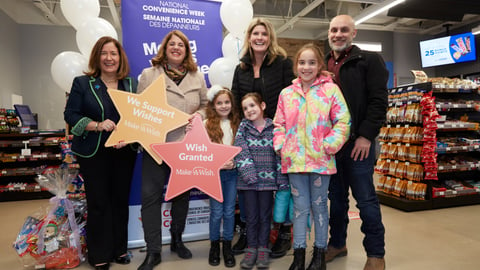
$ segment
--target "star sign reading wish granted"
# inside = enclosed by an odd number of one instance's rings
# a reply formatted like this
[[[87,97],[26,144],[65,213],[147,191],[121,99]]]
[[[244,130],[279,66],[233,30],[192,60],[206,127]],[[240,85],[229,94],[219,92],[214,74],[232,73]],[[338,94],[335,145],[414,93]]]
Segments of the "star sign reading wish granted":
[[[223,203],[223,198],[220,177],[220,169],[227,161],[231,160],[241,151],[240,147],[225,145],[211,142],[200,117],[194,117],[192,129],[186,135],[183,141],[152,145],[153,150],[171,167],[170,179],[167,188],[165,198],[167,201],[193,188],[197,188],[216,200]]]
[[[158,164],[162,162],[161,158],[152,150],[151,145],[154,143],[161,143],[165,142],[167,133],[172,130],[187,124],[190,117],[191,116],[167,104],[165,81],[164,75],[162,75],[154,81],[140,94],[131,93],[114,89],[108,89],[108,94],[111,96],[112,100],[120,115],[120,119],[116,128],[109,137],[104,145],[107,147],[117,145],[120,141],[127,143],[139,142]]]

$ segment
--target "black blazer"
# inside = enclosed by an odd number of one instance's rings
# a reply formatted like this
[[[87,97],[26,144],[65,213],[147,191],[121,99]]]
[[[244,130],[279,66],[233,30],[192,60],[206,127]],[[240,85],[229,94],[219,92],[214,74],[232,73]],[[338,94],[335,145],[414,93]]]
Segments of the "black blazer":
[[[98,93],[102,90],[106,90],[104,85],[99,77],[96,78],[83,75],[75,78],[73,82],[71,91],[69,95],[64,113],[64,120],[72,127],[70,132],[74,135],[72,143],[72,150],[77,156],[88,158],[94,156],[100,146],[102,136],[102,132],[85,131],[86,126],[92,121],[100,122],[104,121],[104,108]],[[136,93],[137,81],[131,77],[127,77],[121,81],[127,92]]]

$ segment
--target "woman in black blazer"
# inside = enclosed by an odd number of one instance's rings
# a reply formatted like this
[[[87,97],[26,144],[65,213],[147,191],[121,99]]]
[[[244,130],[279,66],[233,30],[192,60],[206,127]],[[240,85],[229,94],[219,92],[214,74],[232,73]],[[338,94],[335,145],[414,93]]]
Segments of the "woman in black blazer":
[[[92,50],[89,61],[89,71],[83,76],[75,77],[64,113],[64,119],[71,127],[71,131],[73,135],[72,150],[76,155],[85,184],[88,211],[87,226],[87,238],[88,262],[97,269],[109,269],[110,262],[128,264],[131,260],[127,254],[128,230],[128,203],[130,187],[136,153],[122,141],[113,147],[104,147],[105,142],[118,123],[120,116],[107,92],[107,88],[136,92],[137,83],[135,79],[128,76],[130,70],[127,58],[122,46],[116,39],[109,37],[102,37],[97,41]]]

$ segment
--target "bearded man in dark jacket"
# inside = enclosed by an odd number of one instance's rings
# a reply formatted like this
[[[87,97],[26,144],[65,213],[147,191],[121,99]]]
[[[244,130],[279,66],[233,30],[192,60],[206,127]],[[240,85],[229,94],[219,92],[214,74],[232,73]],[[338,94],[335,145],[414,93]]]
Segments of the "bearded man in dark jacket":
[[[351,138],[336,156],[337,166],[337,174],[332,176],[329,189],[330,209],[330,238],[325,258],[327,262],[339,257],[347,255],[346,238],[347,234],[349,201],[349,188],[351,188],[352,194],[356,201],[362,222],[361,229],[365,236],[363,242],[367,255],[367,261],[363,270],[385,270],[385,242],[384,238],[385,230],[382,221],[380,208],[373,181],[373,177],[375,157],[375,139],[385,120],[388,102],[388,94],[387,90],[388,72],[380,55],[376,53],[364,51],[351,44],[357,32],[353,19],[347,15],[339,15],[331,20],[328,35],[329,44],[332,50],[326,57],[328,70],[333,73],[334,80],[340,87],[348,105],[352,117]]]

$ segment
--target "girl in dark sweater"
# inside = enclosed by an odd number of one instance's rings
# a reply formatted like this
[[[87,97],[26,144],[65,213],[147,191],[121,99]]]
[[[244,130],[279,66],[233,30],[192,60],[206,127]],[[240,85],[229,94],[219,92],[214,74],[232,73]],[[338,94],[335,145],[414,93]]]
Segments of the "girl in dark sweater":
[[[273,200],[273,193],[277,190],[285,190],[289,189],[287,176],[280,173],[280,160],[273,148],[273,121],[269,118],[264,118],[264,110],[266,106],[258,93],[249,93],[243,97],[241,103],[243,112],[245,116],[240,125],[236,135],[234,145],[242,148],[242,150],[235,158],[239,178],[237,185],[237,190],[243,190],[245,195],[245,203],[247,238],[247,247],[245,251],[245,256],[241,263],[242,269],[250,269],[256,264],[258,269],[269,268],[269,254],[268,243],[272,216]]]

